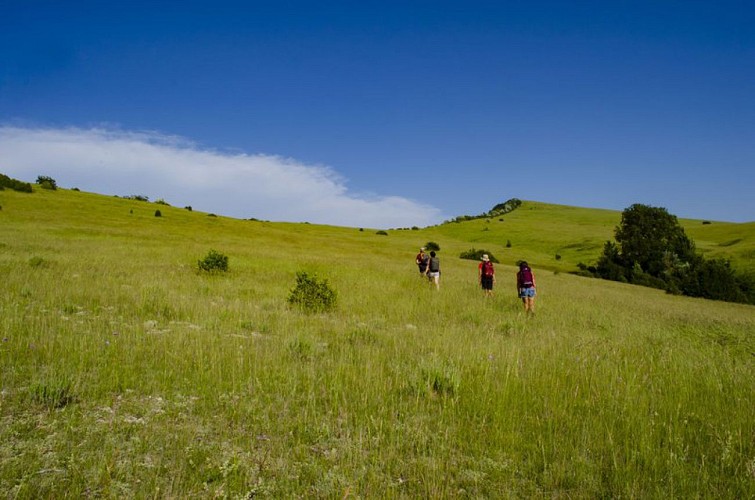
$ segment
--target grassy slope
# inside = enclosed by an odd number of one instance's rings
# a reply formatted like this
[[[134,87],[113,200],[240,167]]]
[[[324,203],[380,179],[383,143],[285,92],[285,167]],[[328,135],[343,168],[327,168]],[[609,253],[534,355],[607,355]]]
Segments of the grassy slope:
[[[519,209],[502,217],[447,224],[435,228],[439,238],[451,238],[455,243],[452,247],[455,254],[459,245],[455,242],[462,241],[467,243],[460,251],[474,247],[489,249],[501,262],[512,263],[523,258],[538,267],[552,270],[573,271],[578,263],[594,264],[601,253],[605,241],[613,239],[615,229],[621,219],[621,213],[616,211],[582,208],[525,201]],[[699,251],[709,258],[720,257],[730,259],[734,267],[743,271],[755,272],[755,222],[745,223],[735,223],[715,222],[703,225],[699,220],[679,219],[689,236],[695,241]],[[506,247],[507,241],[511,242],[511,248]],[[555,259],[557,254],[561,256],[560,260]]]
[[[384,497],[532,496],[611,497],[752,497],[755,493],[755,390],[753,307],[668,296],[659,291],[539,271],[538,318],[525,321],[512,294],[514,267],[500,264],[497,297],[486,302],[474,285],[476,263],[453,258],[472,244],[488,247],[499,223],[478,221],[380,236],[368,231],[312,225],[240,221],[146,203],[61,190],[27,195],[0,191],[0,389],[0,494],[11,497],[162,496]],[[528,203],[500,224],[513,247],[499,250],[507,264],[520,257],[537,263],[560,250],[564,261],[583,260],[592,235],[598,242],[610,237],[612,225],[595,236],[596,220],[618,220],[618,214]],[[308,317],[284,304],[297,269],[325,275],[339,294],[338,311]],[[417,247],[431,239],[443,246],[442,292],[433,292],[418,278],[412,261]],[[212,247],[230,256],[231,272],[213,277],[196,274],[195,263]],[[710,236],[714,246],[740,236],[727,233]],[[568,228],[568,241],[559,241],[559,228]]]

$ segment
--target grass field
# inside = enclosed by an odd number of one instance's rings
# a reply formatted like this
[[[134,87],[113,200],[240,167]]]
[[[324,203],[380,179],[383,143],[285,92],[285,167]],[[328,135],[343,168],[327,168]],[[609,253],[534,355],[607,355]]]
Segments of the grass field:
[[[252,498],[505,498],[510,497],[755,498],[755,307],[671,296],[657,290],[571,276],[566,271],[598,254],[620,219],[620,213],[529,203],[500,220],[478,221],[376,235],[376,230],[237,220],[161,205],[64,190],[29,193],[0,192],[0,493],[5,498]],[[753,225],[682,221],[703,251],[729,257],[742,268],[752,268]],[[324,277],[338,293],[338,309],[327,314],[306,314],[286,304],[298,270]],[[537,317],[526,319],[516,299],[513,262],[522,257],[534,264],[538,282]],[[456,258],[471,247],[488,249],[498,256],[496,297],[487,301],[476,287],[476,263]],[[413,254],[428,240],[441,244],[442,276],[439,292],[417,276]],[[196,264],[211,248],[230,256],[230,271],[215,275],[198,273]]]

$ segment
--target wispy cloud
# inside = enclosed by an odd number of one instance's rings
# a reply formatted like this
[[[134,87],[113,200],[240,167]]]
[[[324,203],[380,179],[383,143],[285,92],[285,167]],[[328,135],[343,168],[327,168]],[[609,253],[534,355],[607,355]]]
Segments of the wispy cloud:
[[[39,175],[50,175],[62,186],[113,195],[143,195],[153,199],[163,199],[176,206],[192,205],[196,209],[239,218],[255,218],[279,221],[304,221],[346,226],[382,228],[431,225],[440,222],[442,214],[437,208],[396,196],[364,196],[350,193],[343,178],[327,166],[309,165],[293,159],[261,154],[226,153],[202,148],[183,138],[150,132],[126,132],[99,128],[87,129],[73,128],[59,129],[0,126],[0,172],[31,182]]]

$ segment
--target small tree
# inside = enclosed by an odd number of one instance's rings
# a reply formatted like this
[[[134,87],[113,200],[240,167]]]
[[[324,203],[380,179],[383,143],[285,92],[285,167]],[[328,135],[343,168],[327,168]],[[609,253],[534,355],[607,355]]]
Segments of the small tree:
[[[615,232],[615,238],[618,245],[620,258],[626,268],[634,268],[637,263],[644,273],[657,278],[665,278],[676,263],[692,262],[695,258],[695,250],[693,242],[688,238],[674,215],[669,214],[665,208],[655,207],[639,204],[635,204],[624,210],[620,225]]]
[[[226,272],[228,269],[228,257],[225,255],[215,250],[210,250],[204,259],[198,261],[198,270],[212,273],[217,272]]]
[[[57,185],[55,180],[51,177],[47,176],[38,176],[36,182],[41,187],[44,189],[55,190],[57,189]]]
[[[433,241],[430,241],[425,244],[425,247],[428,252],[433,251],[439,252],[440,251],[440,247],[437,243]]]
[[[292,289],[288,299],[289,304],[296,305],[306,312],[323,312],[331,310],[335,307],[337,298],[337,293],[331,288],[326,280],[320,280],[315,276],[310,276],[305,272],[296,272],[296,286]]]

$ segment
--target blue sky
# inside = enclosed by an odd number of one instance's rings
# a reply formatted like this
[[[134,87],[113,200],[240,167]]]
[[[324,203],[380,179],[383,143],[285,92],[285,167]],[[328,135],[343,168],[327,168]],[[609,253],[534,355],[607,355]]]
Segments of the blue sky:
[[[676,216],[741,222],[755,219],[755,4],[749,1],[523,1],[467,2],[426,1],[126,2],[0,0],[0,172],[33,182],[37,175],[52,175],[61,186],[117,195],[139,194],[224,215],[371,227],[399,227],[434,224],[458,215],[481,213],[510,198],[621,210],[635,202],[665,207]]]

